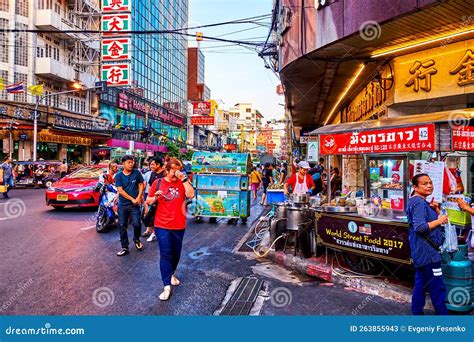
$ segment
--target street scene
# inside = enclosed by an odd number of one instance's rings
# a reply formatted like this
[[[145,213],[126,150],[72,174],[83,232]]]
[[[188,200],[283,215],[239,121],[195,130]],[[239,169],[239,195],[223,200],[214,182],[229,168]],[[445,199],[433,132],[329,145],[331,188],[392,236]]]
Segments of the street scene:
[[[474,312],[474,0],[422,1],[324,0],[164,0],[147,2],[135,0],[0,0],[0,251],[0,319],[12,316],[118,316],[225,316],[335,316],[359,318],[367,316],[459,316],[459,331]],[[410,332],[406,325],[387,325],[376,332]],[[343,333],[371,332],[346,321]],[[0,327],[9,338],[14,329]]]

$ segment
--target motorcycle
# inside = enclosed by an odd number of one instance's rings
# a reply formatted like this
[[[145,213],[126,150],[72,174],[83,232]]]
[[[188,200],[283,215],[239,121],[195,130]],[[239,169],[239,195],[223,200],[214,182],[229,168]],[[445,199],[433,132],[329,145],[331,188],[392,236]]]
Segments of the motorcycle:
[[[98,233],[102,233],[108,230],[117,224],[118,220],[117,206],[116,203],[117,194],[117,190],[114,185],[106,184],[101,184],[98,186],[99,196],[99,205],[97,213],[96,226],[96,230]]]

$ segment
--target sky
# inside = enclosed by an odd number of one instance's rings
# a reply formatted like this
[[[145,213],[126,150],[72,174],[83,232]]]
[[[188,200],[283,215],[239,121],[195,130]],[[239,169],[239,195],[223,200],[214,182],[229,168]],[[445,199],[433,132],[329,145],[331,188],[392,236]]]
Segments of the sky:
[[[223,42],[204,41],[200,42],[200,47],[205,56],[205,83],[211,90],[211,97],[216,101],[221,100],[225,103],[219,107],[228,108],[239,102],[251,102],[264,116],[266,120],[283,118],[284,108],[278,104],[284,102],[284,97],[276,95],[276,87],[280,82],[272,71],[265,68],[263,61],[256,52],[237,46],[221,46],[230,44]],[[262,15],[271,14],[273,0],[189,0],[189,20],[188,27],[228,21]],[[220,38],[236,40],[248,40],[265,41],[269,31],[269,26],[258,26],[250,24],[236,24],[189,31],[193,34],[197,31],[203,32],[203,36],[210,36],[214,37],[224,35]],[[198,46],[194,37],[189,37],[189,46]],[[230,33],[251,28],[251,30],[230,34]],[[270,18],[262,22],[270,24]]]

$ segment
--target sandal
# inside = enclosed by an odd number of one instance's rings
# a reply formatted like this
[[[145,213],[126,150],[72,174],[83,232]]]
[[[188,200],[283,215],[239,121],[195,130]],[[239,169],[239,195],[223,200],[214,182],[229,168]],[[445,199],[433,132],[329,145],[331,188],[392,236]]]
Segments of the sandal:
[[[122,248],[122,250],[120,250],[117,254],[117,256],[123,256],[128,254],[129,252],[128,248]]]
[[[143,249],[143,245],[140,240],[135,240],[137,241],[134,241],[135,246],[138,251],[141,251]]]
[[[171,277],[171,284],[174,286],[179,286],[181,282],[180,281],[180,280],[173,275]]]
[[[167,301],[171,295],[171,286],[167,285],[169,286],[165,286],[163,292],[159,295],[159,299],[162,301]]]

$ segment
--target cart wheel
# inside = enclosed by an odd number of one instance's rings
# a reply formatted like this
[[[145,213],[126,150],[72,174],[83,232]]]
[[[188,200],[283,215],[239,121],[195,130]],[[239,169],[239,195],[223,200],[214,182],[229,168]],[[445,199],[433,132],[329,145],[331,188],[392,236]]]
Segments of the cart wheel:
[[[241,218],[241,222],[243,226],[244,225],[247,223],[247,218]]]
[[[209,223],[213,223],[213,224],[217,222],[217,218],[213,217],[209,218]]]
[[[343,252],[342,255],[344,260],[348,265],[351,270],[355,272],[370,275],[375,275],[379,274],[382,270],[382,266],[381,262],[375,259],[350,253]]]
[[[198,223],[202,223],[203,222],[203,218],[200,216],[196,216],[195,218],[195,222]]]

